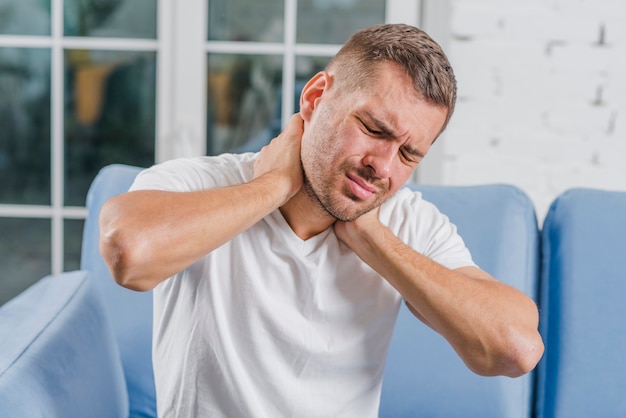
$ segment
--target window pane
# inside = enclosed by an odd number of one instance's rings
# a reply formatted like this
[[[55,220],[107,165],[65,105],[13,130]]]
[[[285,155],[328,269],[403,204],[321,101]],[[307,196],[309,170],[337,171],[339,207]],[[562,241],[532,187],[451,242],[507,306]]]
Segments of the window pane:
[[[284,0],[257,0],[253,2],[246,0],[210,0],[208,10],[208,39],[220,41],[249,41],[272,42],[282,42],[284,38],[283,32],[284,24]]]
[[[50,10],[51,0],[2,0],[0,3],[0,34],[9,35],[35,35],[44,36],[50,34],[51,20],[51,15]]]
[[[332,57],[308,56],[296,56],[296,88],[298,95],[304,84],[317,73],[323,70],[330,61]]]
[[[2,266],[2,273],[0,277],[0,304],[4,303],[37,281],[51,272],[51,224],[49,219],[34,219],[0,218],[0,266]]]
[[[126,52],[71,50],[65,52],[66,71],[65,100],[65,205],[84,206],[87,188],[101,167],[112,163],[122,163],[145,167],[154,164],[155,125],[156,54],[152,52]]]
[[[385,1],[375,0],[310,0],[298,2],[297,21],[297,43],[343,44],[351,34],[360,29],[374,24],[383,23],[385,19]]]
[[[101,0],[97,1],[81,0],[64,0],[64,32],[66,36],[81,36],[155,39],[157,23],[157,0]]]
[[[64,271],[72,271],[80,269],[80,263],[82,239],[82,235],[84,224],[84,220],[64,220]]]
[[[8,48],[0,48],[0,203],[21,204],[50,204],[50,199],[50,51],[46,49]]]
[[[281,112],[280,107],[282,76],[282,57],[278,56],[210,54],[208,58],[208,79],[209,91],[208,104],[207,149],[209,154],[217,154],[229,152],[257,151],[279,132],[281,124]]]

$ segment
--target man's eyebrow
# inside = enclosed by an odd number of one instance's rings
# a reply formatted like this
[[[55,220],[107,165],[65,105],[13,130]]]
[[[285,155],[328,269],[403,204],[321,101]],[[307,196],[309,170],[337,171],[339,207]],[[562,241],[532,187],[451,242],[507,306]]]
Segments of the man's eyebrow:
[[[419,150],[419,149],[408,146],[404,146],[405,151],[410,154],[420,158],[421,159],[423,159],[425,157],[424,153]]]
[[[396,139],[398,136],[395,131],[384,122],[373,115],[369,112],[364,112],[365,117],[371,121],[382,134],[386,137]],[[408,153],[419,158],[424,158],[425,154],[418,149],[407,145],[403,146],[403,147],[407,153]]]
[[[383,135],[390,138],[398,138],[396,132],[384,122],[373,115],[369,112],[364,112],[366,119],[369,119]]]

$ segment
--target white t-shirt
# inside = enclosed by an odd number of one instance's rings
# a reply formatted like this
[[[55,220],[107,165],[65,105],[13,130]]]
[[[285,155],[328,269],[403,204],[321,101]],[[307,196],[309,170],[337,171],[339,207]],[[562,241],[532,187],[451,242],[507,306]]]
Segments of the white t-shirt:
[[[402,296],[337,238],[331,228],[303,242],[291,229],[277,209],[246,231],[154,288],[154,324],[153,353],[158,412],[160,417],[377,417],[385,359]],[[379,217],[400,239],[421,253],[450,268],[472,265],[471,257],[456,229],[433,205],[423,200],[420,194],[403,189],[383,205]],[[186,191],[236,185],[252,179],[255,154],[227,155],[174,160],[141,172],[131,189]]]

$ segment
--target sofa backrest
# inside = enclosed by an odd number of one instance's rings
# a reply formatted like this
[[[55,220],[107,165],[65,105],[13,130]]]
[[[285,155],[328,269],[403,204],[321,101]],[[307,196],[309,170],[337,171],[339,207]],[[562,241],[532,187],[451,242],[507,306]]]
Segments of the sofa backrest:
[[[585,189],[573,189],[562,194],[553,202],[545,220],[542,232],[542,260],[541,321],[540,328],[547,349],[538,369],[537,401],[536,412],[538,418],[626,417],[626,270],[623,263],[626,256],[626,192],[614,192]]]
[[[432,418],[476,417],[487,418],[527,418],[531,416],[533,373],[516,379],[501,377],[480,377],[469,370],[443,338],[418,320],[403,306],[400,313],[388,355],[381,398],[380,416],[397,418],[422,416]],[[524,292],[536,300],[538,281],[538,248],[539,234],[534,208],[527,195],[513,186],[497,185],[458,187],[413,185],[412,189],[421,191],[425,199],[431,201],[455,224],[478,265],[498,279],[511,285]]]
[[[380,412],[381,417],[423,416],[438,417],[473,416],[507,418],[525,418],[530,416],[532,374],[517,379],[480,377],[469,371],[444,339],[421,323],[404,306],[400,312],[386,366]],[[514,286],[535,298],[538,272],[538,231],[534,209],[528,197],[516,187],[500,185],[457,187],[410,185],[413,189],[421,191],[426,199],[432,201],[455,223],[473,254],[476,263],[499,279]],[[82,268],[91,271],[104,298],[120,350],[128,387],[131,416],[155,416],[155,399],[151,360],[151,337],[152,305],[151,292],[139,293],[126,290],[114,283],[99,253],[98,244],[98,217],[102,204],[111,197],[127,191],[140,169],[121,165],[104,167],[95,179],[89,191],[87,205],[89,213],[83,239]]]
[[[42,279],[0,308],[0,417],[72,417],[115,418],[128,417],[128,397],[119,354],[113,332],[105,316],[102,298],[85,271],[76,271]]]
[[[147,417],[156,416],[156,399],[152,366],[151,348],[152,340],[152,292],[140,293],[125,289],[114,282],[99,252],[99,215],[103,204],[110,198],[127,191],[141,168],[124,165],[111,165],[102,169],[92,183],[87,196],[88,215],[84,227],[81,260],[81,268],[90,272],[93,279],[104,300],[107,314],[111,323],[119,348],[128,390],[131,417]]]

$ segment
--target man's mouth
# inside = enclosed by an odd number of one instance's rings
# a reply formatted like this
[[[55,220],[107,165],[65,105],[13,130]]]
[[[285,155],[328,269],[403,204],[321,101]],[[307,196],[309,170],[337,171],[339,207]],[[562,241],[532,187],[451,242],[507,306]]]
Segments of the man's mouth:
[[[350,190],[355,197],[361,200],[366,200],[377,193],[377,189],[368,182],[359,176],[355,174],[351,173],[347,173],[348,183]]]

